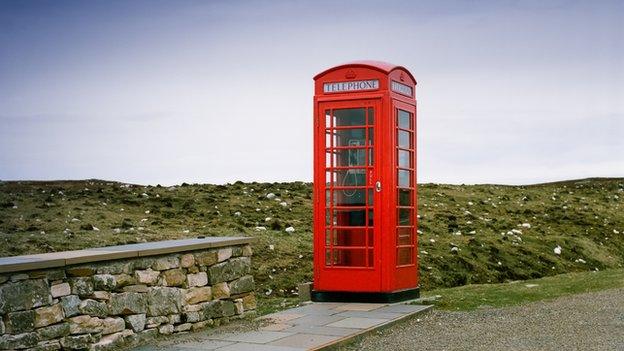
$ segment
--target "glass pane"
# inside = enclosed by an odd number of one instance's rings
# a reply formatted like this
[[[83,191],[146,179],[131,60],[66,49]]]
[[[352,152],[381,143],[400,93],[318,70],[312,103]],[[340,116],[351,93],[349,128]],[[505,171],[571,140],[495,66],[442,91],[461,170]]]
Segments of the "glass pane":
[[[330,225],[332,224],[331,219],[331,212],[330,210],[326,210],[326,225]]]
[[[374,230],[372,229],[368,229],[368,243],[367,243],[369,247],[373,247],[374,245]]]
[[[411,182],[412,176],[412,171],[406,170],[398,170],[398,183],[399,187],[409,187],[413,184]]]
[[[412,190],[404,189],[398,189],[398,205],[401,206],[412,206],[412,202],[413,198],[412,194]]]
[[[373,125],[374,123],[374,112],[373,108],[369,108],[368,111],[368,123],[369,125]]]
[[[331,242],[331,230],[326,230],[325,241],[326,246],[329,246]]]
[[[336,163],[334,163],[334,166],[343,167],[349,167],[366,166],[366,148],[359,148],[357,149],[336,149]]]
[[[368,267],[373,267],[374,265],[374,251],[373,249],[369,249],[368,252]]]
[[[334,246],[366,246],[366,233],[367,229],[353,228],[355,229],[334,229]]]
[[[339,226],[366,226],[365,219],[366,221],[365,214],[365,209],[355,209],[353,210],[334,210],[334,215],[333,222],[334,220],[334,225]]]
[[[372,128],[368,128],[368,144],[370,145],[374,145],[374,129]]]
[[[334,126],[357,126],[366,124],[366,112],[364,108],[354,108],[352,109],[339,109],[333,111],[334,117]]]
[[[365,146],[366,138],[366,128],[351,128],[347,129],[342,129],[334,130],[334,142],[333,146],[348,146],[352,147]]]
[[[413,225],[413,219],[412,215],[413,211],[412,209],[407,209],[402,208],[398,209],[398,218],[397,216],[398,221],[398,225],[405,226],[409,226]]]
[[[334,196],[333,200],[335,206],[365,206],[365,200],[366,188],[358,188],[356,189],[340,189],[334,190]]]
[[[328,148],[331,146],[331,135],[330,131],[326,130],[326,134],[325,147]]]
[[[412,138],[411,137],[412,133],[402,130],[398,130],[398,146],[402,148],[411,149],[412,147],[411,142]]]
[[[326,202],[326,207],[329,207],[331,203],[331,192],[330,190],[326,190],[325,192]]]
[[[412,115],[408,112],[403,110],[398,109],[398,124],[399,128],[406,129],[412,129],[411,116]]]
[[[399,149],[398,151],[398,155],[399,167],[408,168],[412,168],[412,153],[408,151]]]
[[[374,164],[374,153],[372,148],[368,148],[368,165],[371,166]]]
[[[330,128],[331,126],[331,119],[330,110],[325,110],[325,122],[326,128]]]
[[[368,189],[368,203],[367,201],[368,206],[373,206],[374,202],[374,194],[372,189]]]
[[[366,267],[366,253],[365,249],[333,249],[333,266],[352,266]]]
[[[331,252],[328,248],[325,252],[325,264],[326,266],[330,266],[332,262],[331,261]]]
[[[398,245],[411,245],[412,243],[412,228],[410,227],[401,227],[397,228],[397,239]]]
[[[368,226],[373,226],[374,218],[374,214],[372,209],[371,209],[369,210],[368,211]]]
[[[412,253],[413,251],[411,247],[405,247],[401,248],[398,248],[397,260],[397,264],[400,265],[407,265],[412,264]]]
[[[334,181],[336,186],[366,186],[366,173],[365,169],[336,169],[335,172],[335,176]]]

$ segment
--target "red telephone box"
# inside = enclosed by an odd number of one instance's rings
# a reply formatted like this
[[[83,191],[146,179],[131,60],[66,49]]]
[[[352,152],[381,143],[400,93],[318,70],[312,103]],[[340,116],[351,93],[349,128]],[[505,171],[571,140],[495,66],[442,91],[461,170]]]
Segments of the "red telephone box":
[[[417,252],[416,123],[415,78],[405,67],[377,61],[359,61],[330,68],[315,76],[314,117],[314,277],[312,297],[314,301],[353,301],[390,302],[419,297],[419,276]]]

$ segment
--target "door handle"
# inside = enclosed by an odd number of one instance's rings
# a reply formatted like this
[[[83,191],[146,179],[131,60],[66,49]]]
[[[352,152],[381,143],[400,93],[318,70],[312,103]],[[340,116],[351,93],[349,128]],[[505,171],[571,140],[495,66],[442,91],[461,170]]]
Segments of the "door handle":
[[[380,192],[381,190],[381,182],[379,181],[378,180],[375,184],[375,188],[376,192]]]

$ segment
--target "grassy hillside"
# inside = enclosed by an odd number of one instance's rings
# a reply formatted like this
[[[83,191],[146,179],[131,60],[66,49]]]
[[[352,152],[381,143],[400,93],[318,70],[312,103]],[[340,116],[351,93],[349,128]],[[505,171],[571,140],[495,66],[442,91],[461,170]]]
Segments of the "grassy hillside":
[[[95,180],[53,182],[0,182],[0,256],[68,250],[89,247],[200,236],[248,235],[257,237],[254,262],[259,295],[264,297],[261,306],[268,307],[292,302],[297,283],[312,280],[311,183],[237,183],[226,185],[187,185],[169,187],[132,185]],[[624,179],[588,179],[528,186],[422,184],[419,188],[419,238],[422,287],[426,290],[475,283],[485,283],[534,278],[568,272],[622,267],[624,260]],[[289,225],[296,229],[294,233],[284,231]],[[276,194],[274,199],[266,198],[268,193]],[[560,254],[554,253],[557,247],[561,248]]]

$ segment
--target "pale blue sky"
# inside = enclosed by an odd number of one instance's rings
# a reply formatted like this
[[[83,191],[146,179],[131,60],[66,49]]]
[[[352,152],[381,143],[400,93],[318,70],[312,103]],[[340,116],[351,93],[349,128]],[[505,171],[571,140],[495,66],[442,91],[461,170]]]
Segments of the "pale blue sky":
[[[98,178],[148,184],[155,183],[312,180],[312,76],[330,66],[358,59],[379,59],[408,67],[418,80],[419,121],[418,182],[483,183],[528,183],[595,176],[624,176],[624,1],[454,1],[450,2],[294,1],[0,1],[0,179],[73,179]]]

